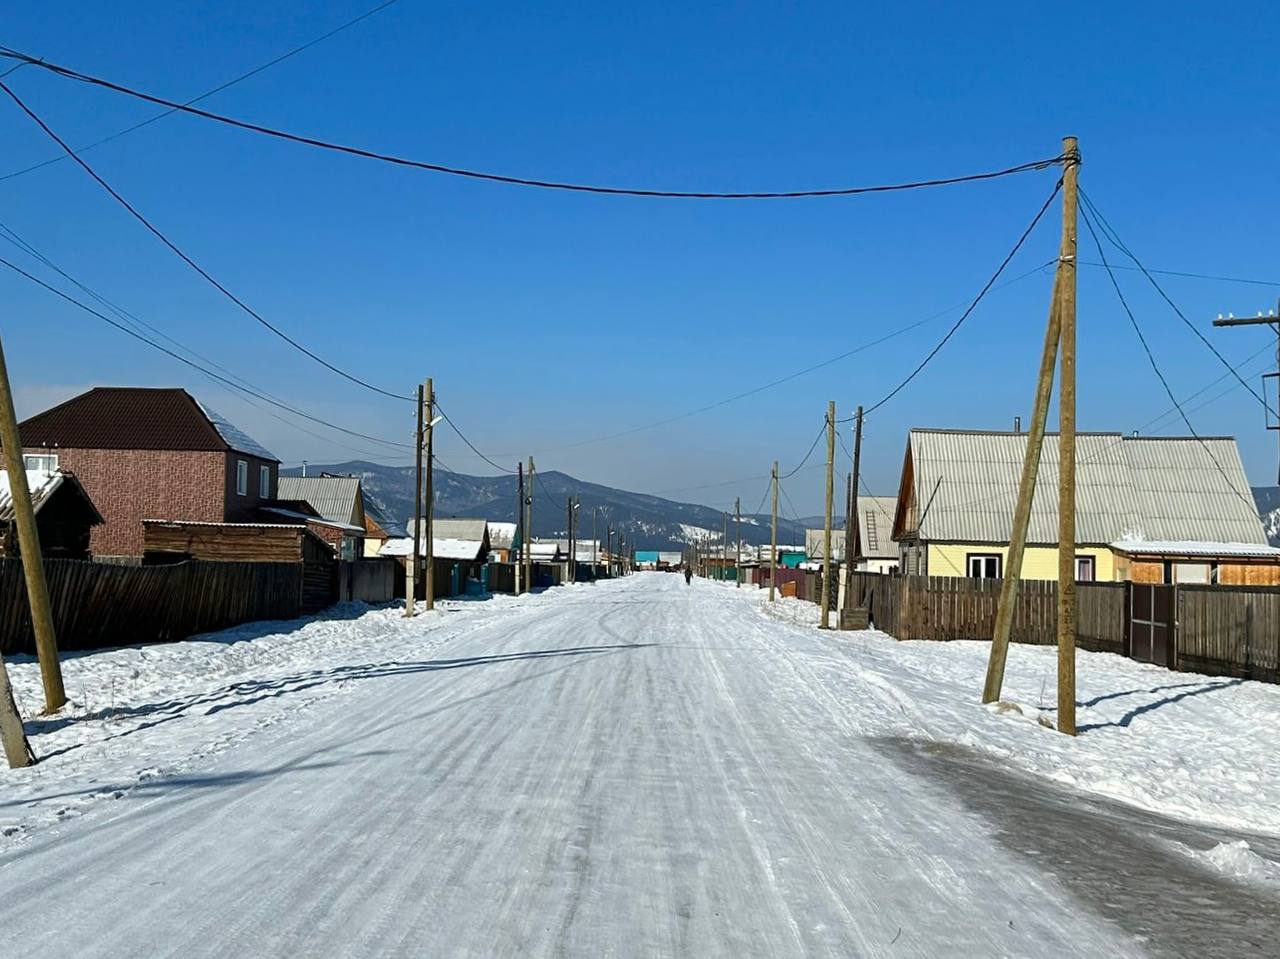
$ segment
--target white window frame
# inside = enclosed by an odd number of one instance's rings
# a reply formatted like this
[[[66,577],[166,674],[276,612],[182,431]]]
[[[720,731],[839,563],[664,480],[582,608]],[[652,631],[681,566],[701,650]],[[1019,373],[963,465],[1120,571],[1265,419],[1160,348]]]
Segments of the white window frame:
[[[982,579],[990,578],[995,579],[1001,578],[1003,573],[1003,556],[998,553],[967,553],[966,558],[966,573],[969,578]],[[988,576],[985,571],[988,564],[994,561],[995,568],[994,575]],[[975,561],[981,564],[983,572],[975,574]]]
[[[1081,555],[1077,554],[1075,558],[1075,577],[1077,582],[1090,583],[1097,581],[1097,565],[1096,558],[1091,555]],[[1088,572],[1088,576],[1083,575],[1083,569],[1087,567]]]
[[[260,465],[259,472],[259,480],[260,484],[259,495],[259,499],[269,499],[271,495],[270,487],[271,483],[271,474],[269,465]]]
[[[23,454],[24,470],[28,472],[56,472],[59,467],[58,454]]]
[[[238,459],[236,462],[236,491],[238,496],[246,496],[248,491],[248,464],[246,460]]]

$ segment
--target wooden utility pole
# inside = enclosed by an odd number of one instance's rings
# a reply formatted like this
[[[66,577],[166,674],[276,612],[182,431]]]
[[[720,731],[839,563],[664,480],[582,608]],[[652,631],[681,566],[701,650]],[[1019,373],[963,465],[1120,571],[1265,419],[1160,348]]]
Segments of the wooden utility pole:
[[[3,448],[18,536],[19,554],[25,577],[31,617],[42,678],[46,713],[57,712],[66,701],[37,525],[29,488],[27,483],[23,450],[3,349],[0,345],[0,442]]]
[[[523,590],[522,574],[524,565],[523,560],[524,540],[528,537],[523,525],[525,495],[524,490],[523,462],[517,462],[517,502],[514,517],[517,533],[520,539],[520,555],[514,555],[514,538],[511,558],[514,568],[515,590],[516,595],[522,594]]]
[[[982,699],[987,704],[1000,698],[1034,497],[1059,349],[1062,342],[1064,289],[1070,282],[1074,348],[1074,329],[1077,171],[1079,163],[1078,145],[1073,137],[1064,140],[1064,154],[1067,158],[1064,174],[1063,230],[1031,419],[1007,556]],[[1071,705],[1068,711],[1074,734],[1074,488],[1072,492],[1071,540],[1066,546],[1071,566],[1070,598],[1073,623],[1070,662]],[[1060,522],[1060,570],[1059,629],[1062,609],[1061,580],[1063,547]],[[1069,657],[1059,648],[1060,700],[1062,692],[1062,662]],[[1072,443],[1072,483],[1074,487],[1074,436]],[[1074,402],[1071,421],[1074,432]],[[1071,367],[1074,378],[1074,350]],[[1060,712],[1060,729],[1064,717]]]
[[[728,528],[728,512],[722,513],[722,532],[721,547],[720,551],[721,557],[719,573],[719,578],[722,582],[725,578],[724,574],[727,568],[728,552],[728,544],[727,540]]]
[[[434,522],[433,467],[434,402],[433,379],[428,377],[425,386],[426,401],[425,424],[426,440],[425,497],[425,560],[424,565],[425,587],[425,607],[429,611],[434,609]]]
[[[0,658],[0,743],[3,747],[9,768],[19,768],[34,764],[35,758],[27,739],[20,714],[14,699],[8,673],[2,658]]]
[[[532,592],[534,587],[532,550],[533,540],[533,513],[535,466],[533,457],[529,456],[527,465],[528,483],[525,510],[527,525],[527,534],[524,539],[525,545],[525,578],[528,591]]]
[[[740,498],[735,497],[735,506],[736,540],[735,565],[735,588],[740,588],[741,584],[741,521]]]
[[[1221,314],[1212,324],[1216,327],[1230,327],[1268,325],[1274,327],[1277,337],[1277,372],[1273,374],[1267,374],[1265,378],[1275,378],[1277,382],[1277,400],[1276,413],[1280,414],[1280,304],[1276,311],[1266,316],[1260,313],[1254,318],[1237,318],[1231,315],[1224,318]],[[1280,415],[1277,416],[1277,421],[1275,427],[1270,424],[1268,414],[1267,423],[1268,429],[1280,431]],[[1280,471],[1276,482],[1280,483]]]
[[[598,573],[598,533],[597,529],[598,521],[598,507],[593,507],[592,514],[592,564],[591,579],[593,583],[596,581]]]
[[[568,540],[567,577],[570,584],[576,581],[576,552],[574,540],[574,499],[570,495],[567,499],[567,534]]]
[[[415,616],[416,596],[416,587],[420,569],[421,524],[422,514],[422,474],[424,411],[424,388],[420,384],[417,389],[417,416],[415,432],[415,480],[413,518],[412,553],[406,568],[406,595],[404,617],[409,618]]]
[[[777,560],[777,531],[778,509],[778,461],[774,460],[771,476],[772,494],[771,543],[770,573],[769,582],[769,599],[771,603],[775,601]]]
[[[854,444],[847,502],[846,513],[844,584],[845,606],[851,609],[852,597],[853,572],[862,550],[858,502],[860,478],[860,456],[863,420],[863,408],[860,404],[855,412]]]
[[[830,626],[831,587],[833,582],[832,569],[832,537],[834,482],[834,466],[836,405],[834,401],[829,401],[827,416],[827,463],[825,495],[823,570],[822,574],[820,628],[827,630]]]
[[[1060,422],[1059,455],[1059,578],[1057,629],[1058,647],[1058,730],[1069,735],[1076,735],[1076,686],[1075,663],[1076,615],[1076,339],[1077,239],[1077,188],[1079,153],[1076,137],[1064,139],[1062,256],[1060,298],[1061,323],[1059,416]]]
[[[612,539],[613,535],[613,530],[610,525],[606,531],[606,544],[607,578],[613,578],[613,568],[614,560]]]

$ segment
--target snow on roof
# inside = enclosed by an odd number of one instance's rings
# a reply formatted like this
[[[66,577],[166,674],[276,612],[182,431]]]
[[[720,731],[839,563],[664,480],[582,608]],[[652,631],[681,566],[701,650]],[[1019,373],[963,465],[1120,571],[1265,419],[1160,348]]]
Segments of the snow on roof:
[[[432,544],[433,558],[438,559],[464,561],[475,561],[484,559],[480,554],[483,543],[477,540],[468,540],[446,537],[433,537]],[[388,539],[379,550],[380,556],[410,556],[413,552],[413,541],[411,537]],[[419,555],[426,556],[426,543],[419,541]]]
[[[1238,543],[1199,541],[1153,541],[1130,539],[1121,539],[1111,544],[1114,549],[1127,554],[1251,558],[1280,560],[1280,548],[1252,543]]]
[[[197,404],[222,438],[232,449],[249,455],[268,460],[278,462],[278,458],[255,440],[208,406],[196,400]]]
[[[517,524],[513,522],[492,522],[488,523],[491,548],[496,549],[510,548],[514,540]]]
[[[42,507],[64,483],[69,483],[78,488],[81,495],[92,505],[87,494],[73,475],[65,471],[33,471],[29,470],[25,472],[34,512],[39,513]],[[0,471],[0,522],[12,522],[16,519],[7,469]],[[103,522],[99,514],[97,523]],[[96,508],[92,511],[97,514]]]

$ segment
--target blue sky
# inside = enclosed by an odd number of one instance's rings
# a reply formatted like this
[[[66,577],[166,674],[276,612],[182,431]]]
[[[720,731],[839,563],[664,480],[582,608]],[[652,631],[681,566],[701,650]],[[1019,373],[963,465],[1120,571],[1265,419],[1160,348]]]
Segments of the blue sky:
[[[1052,171],[908,194],[738,204],[617,198],[537,191],[403,170],[268,140],[188,117],[170,117],[84,155],[101,174],[237,294],[316,352],[368,379],[405,391],[430,374],[447,409],[480,448],[507,463],[534,451],[542,469],[722,507],[738,495],[753,509],[765,487],[762,479],[691,489],[795,465],[820,427],[828,398],[842,413],[878,398],[920,360],[957,312],[778,388],[660,428],[583,446],[579,441],[676,415],[806,367],[972,298],[1052,189]],[[1280,27],[1276,5],[1077,4],[1073,9],[1022,4],[439,4],[402,0],[357,26],[205,102],[208,108],[297,131],[453,165],[553,179],[689,190],[791,189],[891,182],[995,169],[1055,154],[1065,133],[1081,137],[1082,184],[1148,267],[1277,280],[1276,77],[1267,41]],[[412,408],[365,393],[289,349],[211,290],[68,161],[0,182],[0,220],[77,278],[177,339],[293,404],[362,432],[406,440]],[[366,10],[371,0],[293,4],[221,2],[10,3],[0,43],[177,99],[194,96]],[[289,462],[348,460],[363,441],[307,436],[3,270],[3,337],[24,414],[93,384],[186,385]],[[1051,278],[1038,272],[992,294],[921,377],[868,421],[864,463],[872,488],[894,491],[908,427],[1005,428],[1029,407]],[[1081,429],[1141,429],[1170,408],[1101,270],[1083,266],[1079,289]],[[154,108],[24,67],[6,82],[77,147],[151,115]],[[1263,330],[1211,330],[1211,316],[1274,308],[1280,287],[1166,278],[1167,291],[1233,363],[1268,345]],[[1121,280],[1178,396],[1195,393],[1225,372],[1137,274]],[[1252,482],[1274,483],[1277,452],[1257,401],[1238,388],[1192,414],[1199,432],[1237,435]],[[3,176],[58,152],[7,100],[0,107]],[[1059,226],[1056,206],[1006,274],[1015,277],[1055,256]],[[820,507],[821,469],[801,471],[786,487],[800,513]],[[442,431],[440,461],[463,472],[493,472]],[[1264,353],[1243,370],[1252,383],[1269,365]],[[3,242],[3,255],[51,278]],[[1229,388],[1227,380],[1190,403],[1191,408]],[[1082,227],[1082,256],[1096,260]]]

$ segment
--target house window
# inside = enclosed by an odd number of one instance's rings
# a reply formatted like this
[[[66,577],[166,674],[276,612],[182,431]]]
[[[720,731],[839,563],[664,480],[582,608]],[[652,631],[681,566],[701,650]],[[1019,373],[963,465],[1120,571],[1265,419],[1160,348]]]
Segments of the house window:
[[[264,499],[270,498],[271,494],[270,486],[271,480],[270,467],[263,464],[260,468],[259,498]]]
[[[243,496],[247,495],[248,489],[248,465],[246,460],[237,460],[236,469],[236,491],[238,495]]]
[[[31,472],[54,472],[58,470],[58,456],[54,454],[24,454],[24,470]]]
[[[1000,578],[1002,574],[1002,558],[1000,554],[972,554],[967,554],[967,566],[968,576],[974,578]]]
[[[1077,555],[1075,559],[1076,569],[1076,582],[1094,582],[1096,579],[1096,562],[1094,556],[1081,556]]]

